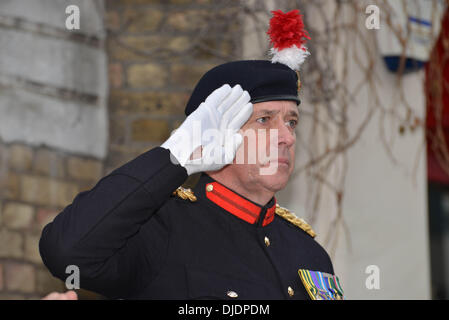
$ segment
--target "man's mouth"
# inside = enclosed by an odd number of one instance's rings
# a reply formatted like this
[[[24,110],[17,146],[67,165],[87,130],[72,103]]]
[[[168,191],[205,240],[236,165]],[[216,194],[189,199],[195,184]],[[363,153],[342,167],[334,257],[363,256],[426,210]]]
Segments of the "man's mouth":
[[[277,159],[276,159],[272,162],[277,162],[279,166],[280,165],[284,165],[288,167],[290,165],[290,161],[286,158],[279,158]]]
[[[284,166],[289,167],[290,163],[290,161],[286,158],[279,158],[275,159],[271,159],[267,161],[264,165],[269,166],[267,165],[273,164],[277,164],[279,166]]]
[[[290,165],[290,161],[286,158],[280,158],[277,160],[278,164],[283,165],[289,166]]]

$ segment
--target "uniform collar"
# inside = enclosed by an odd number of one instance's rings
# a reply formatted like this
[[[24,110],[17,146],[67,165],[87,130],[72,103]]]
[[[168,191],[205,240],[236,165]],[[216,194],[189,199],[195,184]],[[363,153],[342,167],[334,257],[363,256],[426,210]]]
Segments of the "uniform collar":
[[[274,196],[265,206],[261,206],[228,188],[222,184],[214,180],[207,174],[203,173],[195,187],[195,193],[208,200],[237,217],[251,224],[254,224],[258,226],[265,226],[271,223],[274,218],[276,206],[276,200]]]

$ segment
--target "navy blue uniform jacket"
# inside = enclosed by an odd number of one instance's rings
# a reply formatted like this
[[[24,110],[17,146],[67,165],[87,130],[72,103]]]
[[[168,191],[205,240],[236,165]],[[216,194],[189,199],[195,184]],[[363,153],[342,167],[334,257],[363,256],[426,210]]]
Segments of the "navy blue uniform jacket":
[[[333,268],[328,254],[309,234],[274,213],[275,198],[262,208],[216,182],[204,173],[193,191],[198,200],[194,202],[173,196],[172,192],[185,182],[187,174],[184,168],[171,162],[169,150],[158,147],[144,153],[101,179],[91,190],[79,193],[74,200],[43,229],[39,247],[43,262],[54,276],[64,281],[70,275],[65,273],[68,265],[79,266],[81,287],[98,293],[108,298],[139,299],[310,299],[297,273],[300,268],[333,274]],[[214,184],[216,192],[211,192],[209,198],[207,188],[208,184]]]

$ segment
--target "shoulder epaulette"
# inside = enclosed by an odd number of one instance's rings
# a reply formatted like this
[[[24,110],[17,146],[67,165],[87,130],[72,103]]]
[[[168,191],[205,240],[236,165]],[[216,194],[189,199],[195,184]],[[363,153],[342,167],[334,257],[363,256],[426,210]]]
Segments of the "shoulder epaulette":
[[[287,209],[282,207],[277,204],[276,205],[275,213],[289,222],[303,230],[307,233],[313,238],[317,235],[316,234],[312,229],[311,226],[302,219],[297,217],[297,216],[292,213]]]
[[[189,200],[192,202],[198,201],[197,200],[197,199],[193,192],[190,188],[187,189],[182,187],[178,187],[172,194],[184,200]]]

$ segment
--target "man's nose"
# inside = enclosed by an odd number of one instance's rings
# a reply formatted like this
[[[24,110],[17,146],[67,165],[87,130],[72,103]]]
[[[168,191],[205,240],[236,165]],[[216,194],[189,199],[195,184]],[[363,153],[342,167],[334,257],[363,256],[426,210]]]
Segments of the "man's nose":
[[[287,147],[290,147],[295,143],[296,139],[294,129],[289,127],[289,126],[282,121],[283,122],[278,125],[278,145],[283,145]]]

